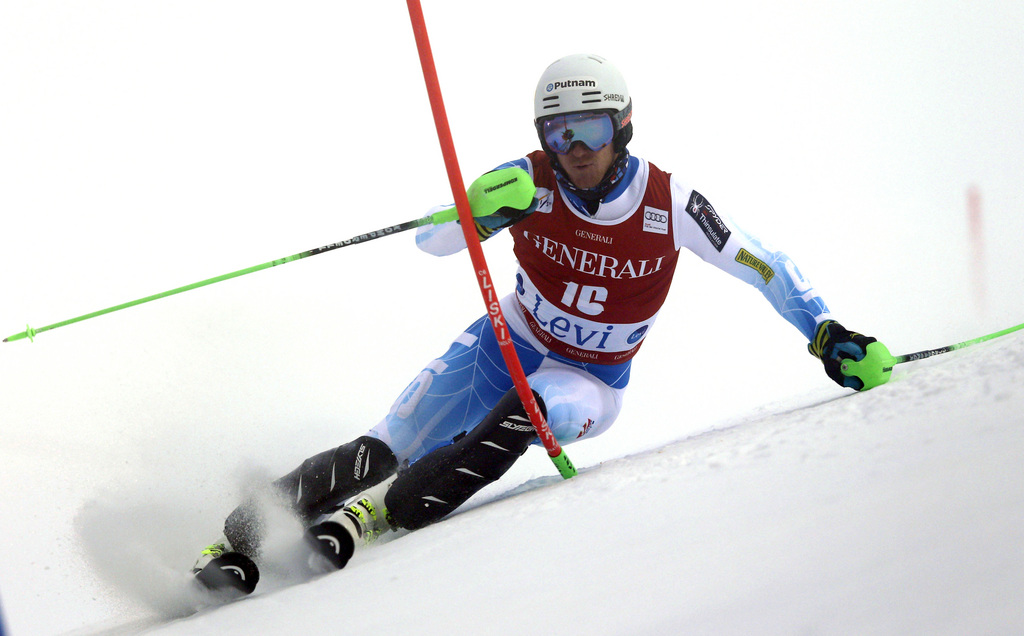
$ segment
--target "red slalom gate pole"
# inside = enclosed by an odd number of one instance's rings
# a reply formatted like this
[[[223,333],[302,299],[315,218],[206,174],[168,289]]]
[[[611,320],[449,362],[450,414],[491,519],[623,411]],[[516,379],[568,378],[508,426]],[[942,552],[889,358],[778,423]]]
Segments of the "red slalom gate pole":
[[[575,475],[577,471],[551,431],[536,400],[517,355],[499,303],[500,298],[495,291],[479,238],[476,233],[470,206],[461,174],[431,50],[425,22],[419,0],[407,0],[408,7],[433,116],[458,214],[483,299],[503,357],[521,401],[549,456],[563,477],[567,479]]]

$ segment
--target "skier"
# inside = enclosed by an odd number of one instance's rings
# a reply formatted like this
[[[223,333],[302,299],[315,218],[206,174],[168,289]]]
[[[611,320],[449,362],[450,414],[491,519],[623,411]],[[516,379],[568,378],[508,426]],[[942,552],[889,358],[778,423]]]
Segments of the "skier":
[[[535,93],[535,123],[542,149],[499,167],[490,177],[493,192],[518,179],[531,180],[532,201],[506,204],[495,213],[473,219],[481,241],[508,227],[519,264],[515,291],[502,299],[501,306],[518,355],[549,426],[561,445],[592,438],[608,430],[620,411],[633,357],[645,340],[668,293],[681,247],[758,289],[778,313],[809,339],[808,350],[821,360],[831,380],[858,391],[886,381],[843,374],[844,359],[873,363],[884,358],[875,339],[849,331],[833,319],[824,301],[784,253],[766,249],[758,239],[746,233],[683,180],[630,153],[632,102],[624,79],[612,64],[598,56],[579,54],[558,59],[543,72]],[[417,529],[443,518],[480,489],[501,477],[537,438],[505,368],[490,321],[485,315],[460,334],[442,356],[430,362],[397,399],[388,414],[362,437],[312,457],[268,487],[305,524],[307,542],[334,568],[343,568],[357,547],[394,528]],[[255,587],[267,497],[254,496],[228,515],[222,538],[202,552],[192,572],[209,587],[231,586],[244,593]],[[467,247],[460,225],[448,223],[418,229],[417,247],[438,257],[455,253]]]

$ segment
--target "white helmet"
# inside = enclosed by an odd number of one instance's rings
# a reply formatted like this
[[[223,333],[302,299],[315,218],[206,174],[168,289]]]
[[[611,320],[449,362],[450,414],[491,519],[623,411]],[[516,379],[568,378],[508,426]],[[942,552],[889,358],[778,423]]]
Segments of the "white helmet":
[[[632,137],[631,114],[631,100],[624,78],[615,66],[602,57],[586,54],[575,54],[558,59],[546,69],[539,80],[535,94],[535,124],[540,132],[541,119],[553,115],[586,111],[607,111],[611,114],[615,130],[615,149],[620,152]]]

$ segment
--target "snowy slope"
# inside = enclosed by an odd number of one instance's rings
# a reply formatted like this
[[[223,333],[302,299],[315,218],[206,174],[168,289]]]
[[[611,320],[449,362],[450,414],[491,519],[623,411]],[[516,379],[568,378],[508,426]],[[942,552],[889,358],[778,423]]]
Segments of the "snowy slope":
[[[572,632],[599,634],[737,633],[1014,634],[1024,630],[1024,481],[1019,474],[1024,448],[1024,337],[1012,337],[903,368],[892,383],[865,394],[822,393],[775,405],[656,450],[604,461],[566,482],[552,476],[541,451],[531,452],[504,487],[472,501],[471,508],[420,532],[403,535],[359,553],[345,571],[271,592],[152,629],[154,634],[317,633],[343,625],[342,631],[364,631],[369,620],[395,633],[439,634],[462,633],[505,634]],[[120,582],[145,596],[146,578],[120,571]],[[77,633],[101,633],[118,621],[95,624]],[[135,609],[117,621],[147,615]],[[115,505],[107,513],[129,514]]]

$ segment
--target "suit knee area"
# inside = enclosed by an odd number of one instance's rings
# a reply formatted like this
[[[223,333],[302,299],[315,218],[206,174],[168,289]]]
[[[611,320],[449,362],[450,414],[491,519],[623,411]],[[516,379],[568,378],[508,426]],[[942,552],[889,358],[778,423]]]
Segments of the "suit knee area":
[[[514,388],[503,396],[496,407],[474,428],[448,445],[429,453],[400,474],[386,495],[385,505],[398,526],[408,529],[418,529],[439,520],[454,510],[482,488],[500,478],[538,437]],[[543,404],[536,396],[544,413]]]

